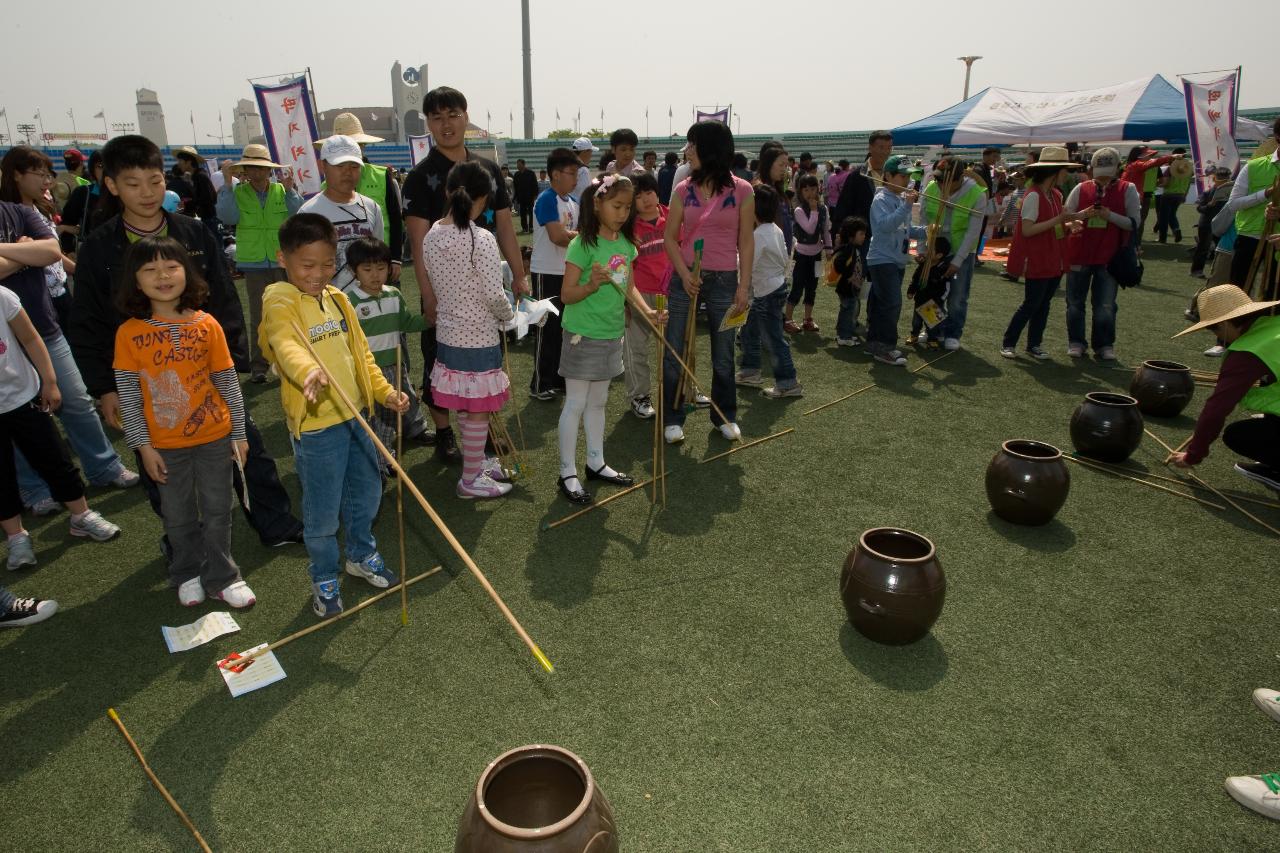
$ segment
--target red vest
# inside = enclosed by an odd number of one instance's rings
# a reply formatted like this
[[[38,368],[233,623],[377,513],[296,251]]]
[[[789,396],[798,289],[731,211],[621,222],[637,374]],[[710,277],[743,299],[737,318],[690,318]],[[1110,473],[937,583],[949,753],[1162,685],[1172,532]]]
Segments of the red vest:
[[[1061,224],[1031,237],[1023,236],[1023,220],[1019,216],[1015,228],[1013,242],[1010,252],[1010,262],[1019,264],[1018,273],[1029,279],[1047,279],[1060,277],[1066,268],[1065,247],[1066,240],[1065,229]],[[1048,196],[1037,187],[1030,192],[1038,198],[1038,221],[1044,221],[1058,216],[1064,207],[1061,192],[1054,188]]]
[[[1067,262],[1073,266],[1091,266],[1108,264],[1129,232],[1120,229],[1108,220],[1105,227],[1092,227],[1086,219],[1083,229],[1069,238],[1067,250]],[[1125,212],[1124,198],[1130,183],[1123,180],[1113,180],[1102,196],[1101,204],[1108,209],[1123,216]],[[1079,184],[1078,210],[1083,211],[1094,205],[1098,197],[1098,184],[1090,180]]]

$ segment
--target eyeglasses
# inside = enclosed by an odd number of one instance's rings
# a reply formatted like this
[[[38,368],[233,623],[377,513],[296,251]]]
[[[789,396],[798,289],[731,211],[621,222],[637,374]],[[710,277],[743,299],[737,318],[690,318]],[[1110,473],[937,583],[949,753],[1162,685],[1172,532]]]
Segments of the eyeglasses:
[[[38,171],[32,170],[23,173],[27,175],[35,175],[46,181],[53,181],[55,178],[54,174],[46,171]]]
[[[451,111],[447,113],[432,113],[427,116],[429,121],[457,121],[463,119],[466,114],[456,111]]]

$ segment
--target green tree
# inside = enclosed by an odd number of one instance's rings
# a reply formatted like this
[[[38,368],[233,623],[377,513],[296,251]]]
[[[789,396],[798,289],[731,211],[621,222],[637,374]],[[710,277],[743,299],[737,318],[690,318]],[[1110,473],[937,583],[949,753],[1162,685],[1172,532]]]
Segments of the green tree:
[[[592,128],[583,134],[570,128],[564,128],[555,130],[547,134],[547,139],[575,139],[581,135],[585,135],[592,138],[604,138],[606,135],[602,129],[598,128]]]

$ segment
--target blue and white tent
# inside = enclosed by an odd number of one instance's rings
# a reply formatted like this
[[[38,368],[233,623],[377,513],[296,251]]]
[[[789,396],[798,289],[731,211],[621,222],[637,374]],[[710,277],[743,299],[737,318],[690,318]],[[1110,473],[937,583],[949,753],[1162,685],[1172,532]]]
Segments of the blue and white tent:
[[[1095,143],[1126,141],[1161,141],[1169,143],[1188,143],[1184,95],[1159,75],[1147,78],[1096,89],[1062,92],[1032,92],[992,87],[930,117],[893,129],[894,144],[903,146],[926,145],[968,146],[1059,143],[1069,141]]]

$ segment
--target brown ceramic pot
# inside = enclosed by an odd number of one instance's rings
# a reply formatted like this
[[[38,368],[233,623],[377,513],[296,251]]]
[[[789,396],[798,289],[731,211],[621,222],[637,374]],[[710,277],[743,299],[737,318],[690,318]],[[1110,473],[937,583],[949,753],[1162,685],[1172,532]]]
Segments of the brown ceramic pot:
[[[1031,526],[1048,524],[1065,503],[1070,487],[1069,472],[1059,449],[1048,444],[1026,439],[1015,439],[1004,442],[1001,449],[992,459],[986,471],[985,485],[988,498],[994,512],[1001,518],[1012,523]]]
[[[618,853],[619,843],[611,807],[584,762],[577,755],[556,745],[531,745],[512,750],[498,757],[484,770],[460,820],[455,843],[455,853]]]
[[[1073,413],[1070,424],[1071,439],[1076,450],[1082,455],[1109,463],[1119,463],[1125,461],[1139,445],[1143,435],[1144,421],[1135,399],[1123,394],[1107,392],[1090,392]]]
[[[941,613],[946,591],[946,580],[933,543],[919,534],[896,528],[876,528],[864,532],[844,563],[841,580],[841,595],[850,620],[856,630],[873,641],[891,645],[909,644],[925,636]]]
[[[1166,418],[1175,417],[1185,409],[1194,396],[1195,384],[1188,366],[1173,361],[1147,360],[1135,371],[1129,389],[1131,396],[1137,400],[1140,411],[1145,415]]]

